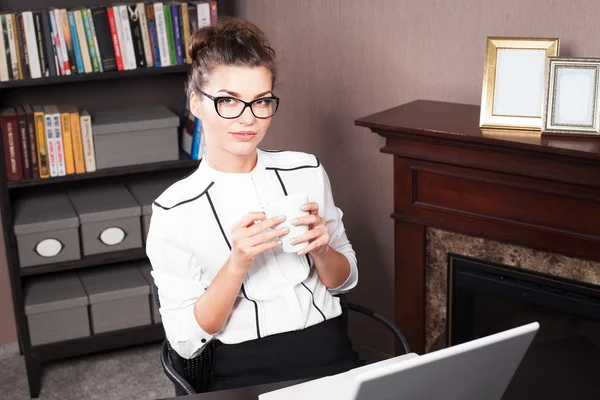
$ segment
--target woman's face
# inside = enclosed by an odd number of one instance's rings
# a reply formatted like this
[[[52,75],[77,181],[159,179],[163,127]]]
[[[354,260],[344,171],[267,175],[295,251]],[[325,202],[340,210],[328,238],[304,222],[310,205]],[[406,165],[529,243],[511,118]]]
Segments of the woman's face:
[[[265,119],[255,117],[248,106],[239,117],[231,119],[222,118],[215,109],[214,101],[202,94],[194,92],[190,97],[190,108],[193,115],[201,119],[207,154],[211,159],[232,156],[245,156],[253,153],[263,138],[271,122],[271,118]],[[219,66],[211,73],[202,91],[213,97],[226,96],[249,102],[253,100],[272,96],[272,73],[265,67]],[[223,113],[227,113],[228,101],[219,106]],[[257,110],[261,103],[256,106]]]

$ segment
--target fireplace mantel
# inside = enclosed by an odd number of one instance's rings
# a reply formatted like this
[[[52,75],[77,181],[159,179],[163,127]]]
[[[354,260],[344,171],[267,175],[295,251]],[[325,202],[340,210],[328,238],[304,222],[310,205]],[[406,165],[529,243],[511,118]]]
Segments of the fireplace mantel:
[[[385,138],[387,143],[380,151],[394,156],[394,208],[391,215],[395,222],[395,320],[405,331],[413,348],[422,353],[425,347],[425,270],[426,228],[431,227],[589,260],[600,262],[600,138],[567,138],[543,136],[539,133],[512,131],[481,131],[479,124],[479,106],[422,100],[417,100],[355,121],[356,125],[366,127]]]

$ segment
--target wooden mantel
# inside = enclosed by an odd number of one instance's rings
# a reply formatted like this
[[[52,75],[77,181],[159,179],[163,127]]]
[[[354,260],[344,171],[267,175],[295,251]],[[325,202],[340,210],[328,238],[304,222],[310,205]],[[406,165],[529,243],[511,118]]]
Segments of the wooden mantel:
[[[406,332],[412,347],[421,354],[424,350],[425,330],[425,234],[427,226],[591,260],[600,261],[600,138],[577,138],[547,137],[540,134],[514,131],[503,132],[499,131],[482,132],[479,126],[479,106],[419,100],[356,120],[355,125],[366,127],[387,139],[381,152],[394,155],[394,208],[391,215],[395,222],[395,320]]]

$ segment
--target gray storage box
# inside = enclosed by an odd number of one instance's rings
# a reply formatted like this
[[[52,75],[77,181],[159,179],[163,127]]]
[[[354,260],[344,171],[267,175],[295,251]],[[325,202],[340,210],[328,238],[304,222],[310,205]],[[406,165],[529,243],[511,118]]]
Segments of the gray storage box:
[[[147,283],[136,264],[126,263],[120,263],[112,266],[85,270],[79,272],[82,281],[89,298],[92,330],[94,334],[122,329],[151,324],[150,308],[148,302],[149,288]]]
[[[97,169],[109,168],[174,160],[179,159],[178,134],[179,117],[165,106],[155,106],[151,107],[97,111],[92,117],[92,129]]]
[[[142,247],[141,236],[141,225],[140,220],[141,208],[124,184],[105,184],[86,187],[68,191],[68,195],[79,218],[82,246],[84,255],[96,254]]]
[[[20,266],[25,267],[80,259],[81,255],[78,229],[79,220],[67,195],[63,193],[54,193],[34,196],[30,195],[19,198],[15,203],[14,231],[17,238],[17,245]]]
[[[42,276],[28,279],[24,286],[24,292],[25,312],[27,316],[31,345],[37,345],[90,336],[90,327],[88,315],[88,298],[77,273],[70,272],[59,274]]]
[[[160,179],[135,182],[126,184],[127,186],[138,203],[142,208],[142,223],[143,241],[146,242],[152,211],[152,205],[155,199],[159,197],[167,188],[178,180],[181,176],[175,177],[165,177]]]
[[[152,313],[152,318],[154,323],[158,323],[162,321],[160,313],[153,295],[152,287],[154,280],[151,274],[152,268],[150,261],[144,261],[137,264],[140,270],[148,284],[150,289],[150,298]]]

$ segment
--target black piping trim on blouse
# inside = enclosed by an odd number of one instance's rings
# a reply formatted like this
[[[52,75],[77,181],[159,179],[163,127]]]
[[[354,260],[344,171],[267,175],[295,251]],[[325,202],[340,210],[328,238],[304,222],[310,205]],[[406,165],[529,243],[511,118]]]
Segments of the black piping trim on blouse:
[[[213,203],[209,193],[207,191],[206,195],[214,216],[216,220],[221,231],[223,237],[227,245],[231,251],[232,247],[226,235],[222,225],[219,219],[217,214]],[[255,316],[257,336],[259,339],[262,337],[260,333],[258,313],[258,306],[256,301],[249,298],[246,293],[244,285],[242,284],[241,288],[244,296],[249,301],[253,302],[255,311]]]
[[[312,303],[313,305],[321,315],[322,316],[324,321],[326,320],[326,318],[322,311],[316,306],[314,299],[314,295],[312,291],[302,282],[301,284],[310,292],[311,296]]]
[[[284,184],[278,170],[274,170],[275,173],[281,185],[285,196],[289,195],[288,194]]]
[[[195,197],[187,200],[185,200],[170,207],[166,207],[161,205],[155,201],[154,200],[154,205],[155,205],[165,210],[170,210],[176,207],[196,200],[206,194],[208,195],[208,191],[214,184],[214,182],[211,182],[207,188],[201,193]]]
[[[269,167],[264,168],[268,170],[285,171],[291,171],[308,168],[318,168],[321,164],[319,159],[317,159],[317,164],[315,165],[305,165],[292,168],[287,168]]]

